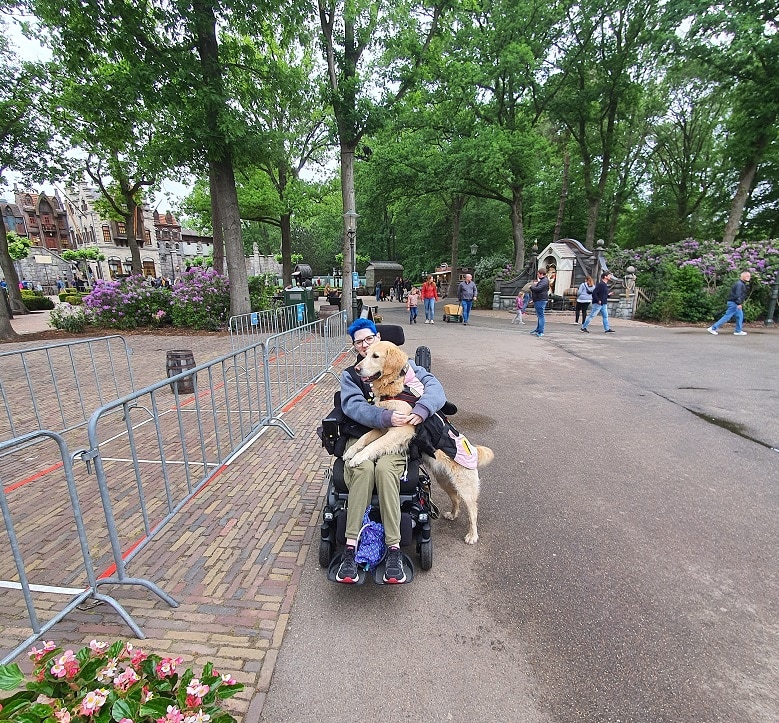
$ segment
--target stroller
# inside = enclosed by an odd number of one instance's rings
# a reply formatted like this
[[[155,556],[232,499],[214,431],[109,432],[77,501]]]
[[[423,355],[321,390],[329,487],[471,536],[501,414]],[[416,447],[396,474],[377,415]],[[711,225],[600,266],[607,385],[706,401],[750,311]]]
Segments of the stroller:
[[[422,570],[429,570],[432,566],[431,521],[439,515],[430,498],[431,478],[420,464],[421,454],[412,440],[408,454],[406,468],[400,480],[401,546],[407,578],[406,584],[413,580],[414,568],[413,562],[403,549],[413,544]],[[332,468],[326,472],[328,486],[320,530],[319,561],[320,566],[328,569],[328,579],[336,583],[336,573],[340,564],[345,541],[346,517],[349,495],[344,478],[344,462],[339,453],[343,452],[343,444],[338,445],[342,435],[341,423],[336,414],[331,413],[322,423],[320,430],[323,446],[336,457]],[[383,340],[392,342],[400,346],[406,341],[402,326],[379,324],[377,328]],[[431,359],[429,347],[421,346],[416,350],[415,363],[429,370]],[[376,584],[383,584],[384,564],[383,559],[370,571]],[[371,501],[371,521],[380,521],[380,512],[378,498],[374,491]],[[335,410],[340,410],[340,391],[335,394],[334,402]],[[357,585],[363,584],[369,575],[361,575]]]

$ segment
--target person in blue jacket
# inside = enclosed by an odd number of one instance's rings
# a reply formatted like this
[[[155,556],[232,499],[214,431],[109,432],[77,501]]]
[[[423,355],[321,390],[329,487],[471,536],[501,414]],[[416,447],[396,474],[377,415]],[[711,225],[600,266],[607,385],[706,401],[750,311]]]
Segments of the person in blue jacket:
[[[375,484],[388,549],[384,582],[401,583],[407,581],[400,550],[400,477],[406,466],[405,454],[386,454],[375,461],[367,461],[355,467],[344,466],[344,477],[349,493],[346,528],[346,545],[336,578],[339,582],[356,583],[362,573],[356,565],[355,558],[358,537],[365,511],[370,501]],[[373,405],[373,394],[368,382],[362,381],[352,365],[341,373],[341,409],[349,419],[368,429],[385,429],[406,424],[419,425],[443,406],[446,400],[442,385],[432,374],[408,360],[407,386],[419,397],[408,415]],[[347,328],[357,355],[356,364],[367,354],[371,344],[381,339],[373,320],[359,318]]]
[[[601,274],[601,279],[595,286],[592,292],[592,308],[581,328],[582,332],[589,333],[588,327],[592,319],[599,314],[602,316],[603,324],[605,333],[612,333],[615,331],[610,328],[607,303],[609,294],[608,283],[612,277],[611,272],[606,271]]]
[[[743,330],[742,326],[744,317],[743,312],[743,305],[746,299],[748,293],[748,289],[747,285],[752,277],[750,271],[745,271],[740,274],[740,278],[732,285],[730,293],[727,300],[727,308],[725,314],[714,324],[707,329],[710,334],[717,335],[717,330],[734,316],[736,317],[735,328],[734,335],[747,335],[747,332]]]

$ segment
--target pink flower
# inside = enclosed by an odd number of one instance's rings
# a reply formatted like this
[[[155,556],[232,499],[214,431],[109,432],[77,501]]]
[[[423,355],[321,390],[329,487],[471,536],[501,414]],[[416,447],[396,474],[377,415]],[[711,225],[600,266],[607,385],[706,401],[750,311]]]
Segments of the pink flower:
[[[114,685],[118,690],[125,691],[140,679],[138,674],[131,668],[126,668],[120,675],[116,676],[113,680]]]
[[[193,678],[190,682],[187,688],[187,694],[202,698],[209,692],[210,688],[209,686],[201,683],[199,679]]]
[[[184,723],[208,723],[211,719],[209,714],[199,710],[195,714],[187,716],[184,720]]]
[[[174,658],[164,658],[156,665],[156,673],[159,678],[165,678],[175,674],[177,666],[183,662],[183,658],[179,657]]]
[[[84,697],[79,708],[79,715],[90,716],[99,711],[106,701],[109,692],[105,689],[96,689],[98,690],[91,691]]]
[[[221,677],[222,682],[227,685],[235,685],[237,681],[229,674],[222,674]]]
[[[104,653],[109,646],[108,643],[95,640],[92,640],[89,644],[90,649],[94,653],[100,654]]]
[[[50,669],[51,674],[58,678],[65,677],[69,679],[75,677],[79,670],[79,663],[72,650],[67,650],[63,655],[59,657],[54,665]]]
[[[174,706],[167,706],[167,714],[162,718],[157,719],[156,723],[184,723],[184,716],[178,708]]]
[[[29,656],[37,662],[43,658],[47,652],[50,652],[56,648],[56,644],[52,641],[44,641],[42,649],[38,650],[34,645],[29,652]]]
[[[70,723],[71,719],[71,716],[70,712],[64,709],[62,709],[55,712],[54,715],[55,718],[58,723]]]

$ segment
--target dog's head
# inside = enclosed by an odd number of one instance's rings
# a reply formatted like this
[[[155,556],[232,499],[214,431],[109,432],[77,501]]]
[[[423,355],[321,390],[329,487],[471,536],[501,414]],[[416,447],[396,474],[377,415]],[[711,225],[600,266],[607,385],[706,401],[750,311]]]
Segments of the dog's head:
[[[404,368],[408,361],[408,357],[399,347],[388,341],[378,341],[370,345],[363,360],[356,365],[355,369],[364,381],[375,381],[381,378],[390,381],[397,379],[402,375]]]

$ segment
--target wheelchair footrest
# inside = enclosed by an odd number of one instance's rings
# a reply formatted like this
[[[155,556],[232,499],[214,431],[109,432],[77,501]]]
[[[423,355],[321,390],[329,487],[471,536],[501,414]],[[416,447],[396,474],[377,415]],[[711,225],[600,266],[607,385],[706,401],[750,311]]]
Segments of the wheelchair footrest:
[[[341,583],[335,578],[342,559],[342,552],[334,556],[329,566],[327,576],[329,581],[345,586],[359,586],[364,584],[371,577],[376,584],[383,585],[391,584],[384,582],[383,577],[385,570],[385,561],[383,560],[374,568],[370,570],[366,570],[360,567],[359,578],[356,583]],[[410,557],[402,552],[403,557],[404,567],[406,574],[406,580],[403,584],[408,584],[413,580],[414,574],[414,566]]]

